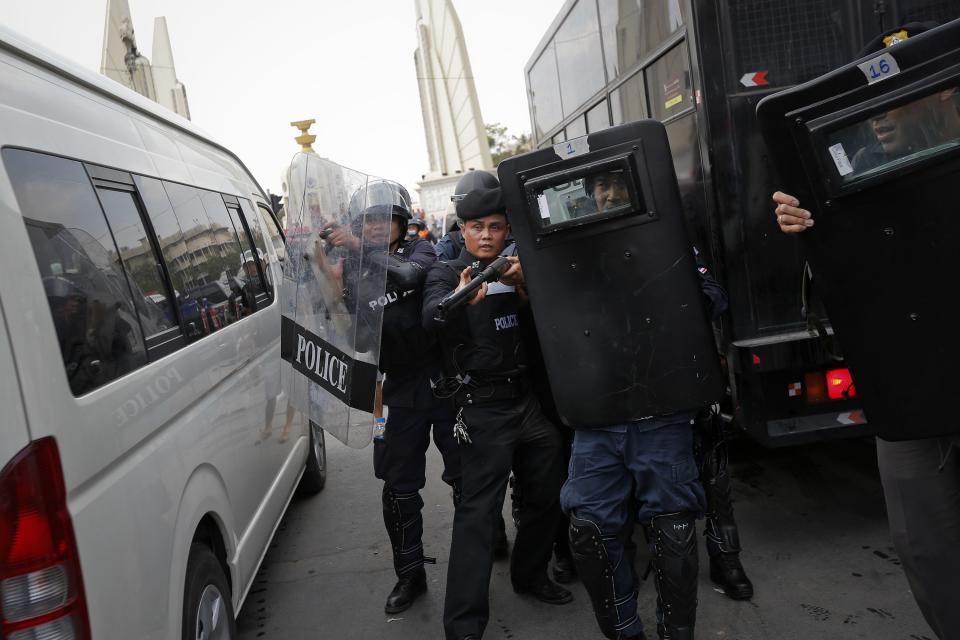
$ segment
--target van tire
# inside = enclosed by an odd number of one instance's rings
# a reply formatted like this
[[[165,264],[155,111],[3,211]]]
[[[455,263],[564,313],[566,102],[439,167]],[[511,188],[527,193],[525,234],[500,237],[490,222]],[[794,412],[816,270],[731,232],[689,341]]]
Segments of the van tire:
[[[298,491],[301,495],[312,496],[322,491],[325,485],[327,470],[327,461],[324,430],[314,422],[310,420],[310,446],[304,472],[299,483]]]
[[[184,592],[182,636],[183,640],[195,640],[199,638],[236,638],[236,624],[232,601],[232,593],[222,566],[210,548],[202,543],[194,542],[191,546],[188,559]],[[198,617],[205,626],[198,628]],[[210,627],[211,618],[215,618],[215,626]],[[201,628],[207,635],[198,634]]]

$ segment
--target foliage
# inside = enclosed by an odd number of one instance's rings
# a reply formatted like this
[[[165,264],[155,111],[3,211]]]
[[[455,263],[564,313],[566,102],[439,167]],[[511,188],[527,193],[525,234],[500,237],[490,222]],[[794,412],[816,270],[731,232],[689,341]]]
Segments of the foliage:
[[[532,142],[530,134],[522,133],[518,136],[509,133],[507,127],[498,123],[486,124],[487,139],[491,152],[492,160],[495,167],[505,159],[532,150]]]

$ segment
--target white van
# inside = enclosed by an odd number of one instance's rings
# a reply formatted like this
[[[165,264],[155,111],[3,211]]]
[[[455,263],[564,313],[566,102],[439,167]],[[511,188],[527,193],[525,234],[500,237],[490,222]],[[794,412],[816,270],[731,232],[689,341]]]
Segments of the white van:
[[[290,406],[280,380],[280,316],[278,294],[285,243],[264,193],[238,158],[174,114],[107,79],[70,63],[0,28],[0,411],[0,637],[60,639],[226,638],[234,636],[234,622],[277,525],[297,485],[309,493],[321,490],[325,477],[324,433]]]

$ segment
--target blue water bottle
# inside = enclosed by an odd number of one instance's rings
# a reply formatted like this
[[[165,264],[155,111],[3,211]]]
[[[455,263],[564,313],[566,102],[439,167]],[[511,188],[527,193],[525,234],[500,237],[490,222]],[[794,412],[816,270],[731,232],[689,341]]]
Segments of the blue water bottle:
[[[386,418],[381,416],[376,418],[374,429],[373,433],[374,441],[379,442],[383,442],[385,438]]]

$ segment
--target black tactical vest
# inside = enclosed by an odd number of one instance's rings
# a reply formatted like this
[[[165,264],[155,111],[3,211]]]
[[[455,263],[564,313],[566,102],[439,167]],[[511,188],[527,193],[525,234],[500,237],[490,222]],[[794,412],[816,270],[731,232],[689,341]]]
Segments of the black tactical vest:
[[[422,284],[413,290],[402,292],[388,279],[386,288],[383,318],[380,359],[380,371],[389,374],[396,374],[438,362],[439,356],[435,339],[421,326]],[[402,240],[396,252],[397,256],[404,259],[413,252],[417,244],[429,242],[421,237],[411,240]]]
[[[451,324],[444,337],[444,359],[448,374],[468,374],[479,383],[497,383],[509,376],[514,376],[527,366],[520,329],[520,298],[513,287],[496,282],[488,285],[487,295],[479,304],[465,306],[458,314],[462,316]],[[465,249],[457,259],[443,263],[455,274],[458,280],[463,269],[472,265],[472,257]],[[487,261],[481,263],[481,268],[486,267]]]

